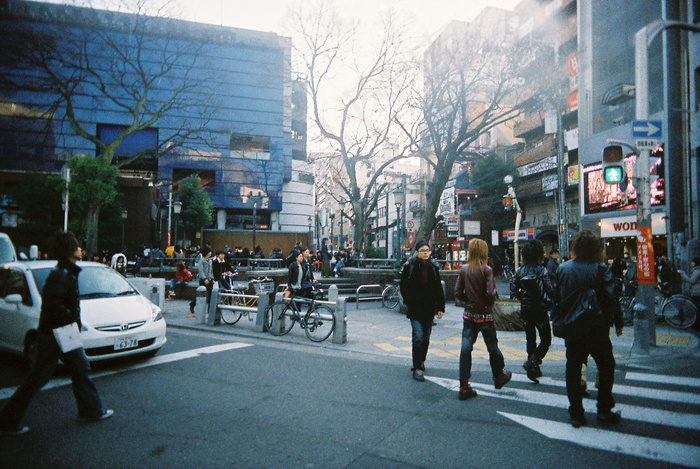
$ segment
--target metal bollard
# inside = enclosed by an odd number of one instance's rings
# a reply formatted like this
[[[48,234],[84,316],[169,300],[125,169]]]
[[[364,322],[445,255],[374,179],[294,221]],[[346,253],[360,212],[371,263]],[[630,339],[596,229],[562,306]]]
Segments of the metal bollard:
[[[219,293],[219,289],[218,282],[214,282],[212,288],[210,299],[208,306],[208,320],[207,324],[210,326],[214,326],[219,325],[221,321],[220,314],[220,310],[218,309]]]
[[[264,332],[265,330],[264,322],[265,318],[265,312],[269,303],[269,297],[268,293],[261,293],[258,298],[257,307],[256,319],[256,323],[254,327],[254,331],[259,332]]]
[[[650,339],[648,322],[649,320],[649,313],[645,305],[638,302],[634,307],[634,314],[635,318],[634,325],[634,338],[632,350],[632,354],[649,355],[650,353]]]
[[[206,316],[206,293],[207,291],[205,286],[199,286],[196,291],[195,316],[195,324],[204,324]]]
[[[334,308],[335,328],[332,337],[332,343],[337,344],[345,344],[347,341],[347,297],[342,297],[337,300]]]

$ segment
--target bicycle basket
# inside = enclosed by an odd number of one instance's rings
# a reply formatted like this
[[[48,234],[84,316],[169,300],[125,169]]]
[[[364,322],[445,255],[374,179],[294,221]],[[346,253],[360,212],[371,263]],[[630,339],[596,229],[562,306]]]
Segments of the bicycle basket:
[[[260,281],[253,282],[254,289],[256,294],[258,295],[262,293],[273,293],[275,289],[274,280],[266,280]]]

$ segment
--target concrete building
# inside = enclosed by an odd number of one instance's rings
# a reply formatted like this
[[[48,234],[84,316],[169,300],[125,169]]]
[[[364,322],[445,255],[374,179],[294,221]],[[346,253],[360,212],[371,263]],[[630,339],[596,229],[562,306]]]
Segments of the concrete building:
[[[302,80],[291,77],[291,39],[274,34],[184,21],[53,4],[8,0],[0,8],[0,44],[6,49],[13,46],[13,34],[37,33],[50,42],[57,55],[69,51],[75,56],[75,45],[84,44],[86,52],[67,74],[86,75],[75,81],[76,91],[69,110],[53,89],[31,86],[2,92],[0,99],[10,107],[42,114],[49,123],[49,138],[39,138],[30,126],[15,131],[15,139],[34,140],[18,154],[5,138],[0,143],[0,169],[6,174],[20,166],[25,170],[56,174],[72,154],[97,155],[100,148],[90,138],[109,143],[134,121],[150,123],[124,140],[115,153],[114,163],[121,165],[122,185],[127,178],[130,192],[139,185],[141,201],[126,200],[130,229],[127,233],[127,245],[167,240],[166,220],[171,216],[167,199],[172,190],[176,199],[179,182],[191,175],[198,175],[215,208],[214,221],[210,229],[248,231],[253,228],[294,233],[307,233],[307,218],[313,214],[313,176],[306,159],[306,92]],[[143,68],[143,81],[152,80],[149,90],[135,90],[131,97],[128,88],[119,89],[118,71],[130,81],[137,72],[131,65],[135,59]],[[0,66],[6,76],[32,72],[5,60]],[[65,117],[71,111],[89,138],[76,131]],[[181,233],[181,241],[199,244],[199,232]],[[135,120],[131,106],[143,96],[146,103]],[[128,160],[140,152],[146,155],[133,162]],[[113,52],[123,50],[123,64]]]

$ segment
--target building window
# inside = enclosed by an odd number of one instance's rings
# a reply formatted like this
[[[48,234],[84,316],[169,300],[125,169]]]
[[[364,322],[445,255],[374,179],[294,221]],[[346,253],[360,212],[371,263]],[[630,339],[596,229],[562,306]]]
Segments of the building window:
[[[156,154],[158,150],[158,144],[159,132],[157,128],[149,128],[143,130],[135,131],[127,136],[115,151],[114,155],[116,162],[124,161],[138,154],[143,154],[140,158],[123,169],[142,169],[153,170],[157,169],[157,161]],[[112,143],[127,127],[122,125],[102,124],[97,124],[97,138],[106,144]],[[99,147],[96,154],[100,154]]]
[[[266,136],[258,136],[243,134],[232,133],[230,140],[230,154],[231,158],[236,158],[260,160],[270,160],[270,138]]]

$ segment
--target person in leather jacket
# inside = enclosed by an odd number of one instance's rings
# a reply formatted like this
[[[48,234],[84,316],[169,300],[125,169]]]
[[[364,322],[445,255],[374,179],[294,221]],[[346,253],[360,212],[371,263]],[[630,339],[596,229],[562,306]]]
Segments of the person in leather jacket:
[[[614,292],[615,287],[611,268],[604,263],[602,247],[599,237],[589,230],[581,230],[575,237],[572,247],[572,259],[560,265],[557,271],[557,287],[554,293],[556,303],[572,294],[594,288],[602,312],[601,319],[584,329],[577,329],[575,336],[565,336],[566,356],[566,385],[569,402],[569,413],[572,426],[578,428],[586,424],[582,401],[581,370],[589,355],[595,360],[599,375],[597,402],[597,418],[600,423],[618,423],[621,418],[620,412],[611,412],[615,405],[612,393],[615,365],[612,346],[609,336],[610,325],[614,323],[616,333],[619,337],[623,331],[622,313]],[[568,314],[577,314],[574,310]]]
[[[77,323],[79,331],[82,325],[80,315],[80,295],[78,285],[78,275],[82,269],[75,264],[82,256],[82,251],[72,232],[55,232],[47,246],[49,254],[58,260],[56,267],[49,273],[42,291],[42,300],[37,337],[38,349],[36,363],[25,380],[15,392],[0,413],[0,434],[9,435],[19,435],[27,432],[29,428],[21,425],[21,420],[32,398],[52,377],[59,359],[63,362],[70,372],[74,395],[78,406],[78,417],[80,421],[99,421],[111,417],[114,411],[104,408],[98,392],[89,376],[90,366],[82,347],[64,353],[59,346],[54,335],[55,328]]]
[[[459,376],[460,382],[459,399],[463,400],[477,396],[475,391],[470,387],[469,380],[471,376],[472,350],[479,332],[481,333],[487,348],[495,388],[499,389],[509,382],[512,376],[511,372],[505,369],[504,357],[499,349],[493,313],[493,307],[497,294],[492,268],[488,264],[488,246],[484,240],[474,238],[470,240],[468,244],[467,264],[461,267],[455,287],[455,297],[464,302],[462,341],[460,356]]]
[[[548,270],[542,264],[544,252],[542,243],[538,240],[530,240],[522,250],[523,265],[515,273],[511,288],[511,297],[521,300],[521,314],[526,334],[526,347],[528,359],[523,365],[529,379],[536,383],[540,382],[536,379],[542,376],[540,365],[551,344],[551,329],[549,321],[548,311],[551,307],[552,287]],[[538,333],[540,337],[540,345],[536,343]]]
[[[410,321],[412,330],[412,368],[413,378],[420,382],[424,382],[425,360],[427,355],[434,317],[442,318],[445,310],[445,300],[437,264],[430,259],[430,248],[427,242],[421,240],[416,243],[415,248],[416,255],[408,259],[401,271],[400,291],[403,302],[407,308],[407,317]]]

